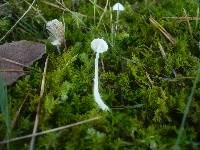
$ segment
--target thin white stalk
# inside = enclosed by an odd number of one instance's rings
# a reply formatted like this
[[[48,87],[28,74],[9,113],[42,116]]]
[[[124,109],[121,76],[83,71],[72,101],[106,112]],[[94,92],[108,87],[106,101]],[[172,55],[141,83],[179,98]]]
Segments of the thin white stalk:
[[[57,47],[57,50],[60,54],[60,46],[59,45],[55,46]]]
[[[108,106],[104,103],[100,95],[98,85],[98,66],[99,54],[97,51],[95,61],[95,70],[94,85],[94,96],[95,100],[98,105],[102,110],[109,111],[109,110]]]

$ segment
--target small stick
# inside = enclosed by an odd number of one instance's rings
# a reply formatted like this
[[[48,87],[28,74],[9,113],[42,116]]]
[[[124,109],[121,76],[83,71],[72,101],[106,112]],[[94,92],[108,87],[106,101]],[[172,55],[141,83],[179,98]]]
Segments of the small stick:
[[[35,134],[37,131],[39,122],[39,118],[40,114],[42,101],[44,93],[45,81],[47,68],[48,62],[48,56],[45,63],[45,65],[43,75],[41,86],[40,97],[37,109],[37,113],[36,114],[34,126],[33,130],[33,134]],[[30,141],[30,146],[29,150],[33,150],[34,149],[35,141],[35,136],[32,136],[31,143]]]
[[[12,31],[19,22],[23,19],[25,15],[29,12],[36,1],[37,0],[33,0],[30,6],[29,7],[24,13],[17,21],[10,29],[8,32],[7,30],[7,33],[0,39],[0,43],[11,31],[12,33]]]
[[[11,128],[14,128],[16,124],[18,118],[22,108],[24,104],[27,99],[27,95],[24,100],[20,106],[17,112],[16,112],[11,124]]]
[[[186,20],[188,25],[189,31],[190,34],[193,39],[193,37],[192,33],[193,33],[191,25],[188,19]],[[184,16],[185,14],[186,18],[188,17],[185,9],[183,7]]]
[[[196,28],[197,30],[199,19],[200,19],[199,17],[199,6],[197,9],[197,18],[199,18],[198,20],[196,20],[195,30]]]
[[[165,63],[167,63],[167,59],[166,54],[163,47],[160,43],[159,41],[158,44],[159,48],[161,52],[161,54],[162,56],[165,61]],[[177,75],[176,71],[175,70],[174,68],[172,71],[172,72],[174,75],[175,78]]]
[[[150,76],[146,71],[146,75],[148,79],[151,84],[152,87],[154,83],[151,79]]]
[[[176,20],[187,21],[187,20],[192,21],[196,21],[200,20],[200,17],[192,17],[186,16],[182,16],[180,17],[161,17],[164,19],[172,19]]]
[[[34,137],[37,136],[43,135],[54,132],[66,129],[72,127],[87,123],[92,121],[100,119],[102,117],[96,117],[94,118],[93,118],[86,120],[71,124],[59,127],[44,131],[33,134],[29,134],[24,136],[14,138],[9,140],[1,141],[0,140],[0,144],[4,144],[17,141],[24,139],[30,138],[34,136]]]
[[[150,17],[149,19],[151,24],[153,25],[162,32],[165,37],[174,45],[176,44],[176,39],[171,36],[166,30],[166,29],[159,24],[154,18]]]

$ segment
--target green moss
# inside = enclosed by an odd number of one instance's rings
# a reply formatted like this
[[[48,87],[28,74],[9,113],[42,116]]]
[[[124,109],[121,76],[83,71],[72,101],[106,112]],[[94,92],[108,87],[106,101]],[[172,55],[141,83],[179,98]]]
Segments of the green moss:
[[[47,46],[47,54],[50,58],[47,71],[45,91],[39,125],[39,131],[41,131],[76,122],[97,116],[102,116],[99,120],[58,132],[38,137],[36,141],[36,149],[106,149],[172,149],[176,141],[177,135],[186,104],[193,84],[193,80],[196,76],[199,62],[199,51],[198,47],[199,37],[199,22],[196,26],[196,21],[189,21],[192,28],[192,37],[190,33],[187,22],[176,19],[168,19],[163,17],[183,16],[183,7],[189,16],[196,17],[197,15],[198,1],[192,0],[164,0],[122,1],[126,8],[124,12],[120,13],[120,19],[114,41],[115,45],[111,47],[112,43],[111,24],[115,25],[115,21],[116,13],[108,10],[103,17],[98,27],[97,26],[100,20],[103,10],[97,7],[96,18],[96,25],[94,25],[93,6],[90,2],[83,0],[73,5],[72,1],[66,0],[66,7],[76,12],[79,18],[77,19],[72,12],[64,12],[60,9],[38,1],[36,7],[47,21],[57,18],[61,21],[64,20],[65,26],[66,48],[59,54],[54,46],[50,45],[44,23],[40,17],[36,17],[36,12],[32,9],[10,35],[5,40],[9,41],[25,39],[44,42]],[[12,135],[14,137],[31,133],[33,128],[36,110],[40,93],[40,86],[42,78],[42,72],[44,65],[44,58],[32,66],[35,70],[31,70],[25,77],[20,78],[13,86],[9,87],[9,94],[11,98],[12,108],[11,110],[12,118],[25,98],[27,99],[23,107]],[[180,145],[180,149],[199,149],[199,144],[198,142],[200,131],[199,117],[200,113],[200,102],[199,104],[200,90],[198,84],[196,90],[188,116],[183,136]],[[99,66],[100,72],[100,92],[104,101],[111,107],[111,112],[101,112],[95,102],[93,96],[94,58],[96,57],[90,47],[90,42],[95,38],[99,38],[102,37],[109,43],[109,49],[106,53],[101,54]],[[155,27],[149,21],[150,15],[165,28],[178,42],[174,45]],[[11,12],[19,16],[25,11],[22,7],[28,8],[27,3],[23,2],[19,3],[11,1]],[[0,21],[0,33],[5,33],[15,21],[7,17],[3,17]],[[21,149],[28,149],[30,140],[26,140],[17,142],[11,144],[11,148],[15,150],[18,145],[23,145]],[[166,61],[162,57],[158,42],[161,44],[166,54]],[[100,0],[96,3],[103,8],[105,7],[105,1]],[[0,125],[0,133],[4,133],[5,126]],[[115,1],[110,1],[109,7],[113,5]],[[47,2],[57,4],[53,0]],[[173,70],[175,71],[177,75],[175,79]],[[0,115],[0,123],[4,119]],[[2,134],[0,138],[3,139]]]

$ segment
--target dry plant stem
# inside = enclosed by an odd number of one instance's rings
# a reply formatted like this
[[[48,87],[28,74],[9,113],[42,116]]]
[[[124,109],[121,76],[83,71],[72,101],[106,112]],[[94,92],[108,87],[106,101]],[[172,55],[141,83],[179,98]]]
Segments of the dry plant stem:
[[[94,10],[93,9],[94,13],[93,16],[94,14],[94,25],[96,25],[96,4],[97,0],[94,0],[93,8]]]
[[[195,91],[198,81],[199,81],[200,69],[200,63],[199,65],[199,69],[198,67],[197,75],[193,84],[193,86],[189,97],[187,103],[187,105],[186,105],[184,113],[181,124],[178,134],[174,149],[177,149],[180,143],[181,139],[184,129],[185,124],[186,122],[187,116],[189,112],[189,108],[190,108],[192,101],[194,93],[195,95]]]
[[[37,12],[38,12],[38,13],[40,17],[45,23],[46,25],[47,21],[39,11],[38,9],[33,6],[32,5],[32,9]],[[28,1],[24,0],[29,6],[31,5]]]
[[[158,44],[159,48],[161,52],[161,54],[162,56],[165,61],[165,63],[167,63],[167,59],[166,54],[163,47],[160,43],[159,41]],[[177,74],[174,68],[172,71],[174,75],[175,78]]]
[[[57,6],[56,4],[45,1],[41,1],[41,2],[53,7],[57,8],[70,13],[73,17],[74,16],[85,26],[84,22],[76,15],[77,12],[72,11],[64,5],[64,4],[57,1],[55,1],[59,4]],[[87,17],[88,16],[79,13],[77,13],[83,17]]]
[[[195,29],[197,29],[199,21],[199,19],[197,20],[196,21]],[[199,18],[199,6],[197,9],[197,18]]]
[[[35,134],[37,131],[39,122],[39,118],[40,114],[42,101],[44,93],[45,81],[47,68],[48,62],[48,56],[45,63],[45,65],[43,75],[41,86],[40,97],[37,109],[37,113],[36,114],[34,126],[33,130],[33,134]],[[35,141],[35,136],[33,136],[31,140],[30,146],[29,150],[33,150],[34,149]]]
[[[176,20],[187,21],[187,20],[192,21],[196,21],[200,20],[200,17],[199,16],[195,17],[181,16],[183,17],[161,17],[164,19],[172,19]]]
[[[11,128],[14,128],[16,124],[18,118],[22,108],[24,104],[27,99],[27,95],[24,99],[24,100],[20,106],[17,112],[16,112],[11,124]]]
[[[188,19],[186,20],[188,25],[189,31],[190,34],[193,39],[193,37],[192,33],[193,33],[191,25]],[[185,15],[187,19],[188,16],[186,10],[183,8],[184,15]]]
[[[146,74],[146,75],[152,87],[154,83],[151,79],[149,74],[148,73],[147,71]]]
[[[97,26],[97,29],[99,27],[102,20],[107,10],[107,8],[109,0],[107,0],[106,3],[106,5],[102,14],[100,17],[99,22]]]
[[[3,39],[5,39],[6,36],[11,32],[12,32],[12,31],[19,22],[23,19],[25,15],[29,12],[36,1],[37,0],[33,0],[33,1],[29,7],[24,13],[17,21],[10,29],[8,32],[7,30],[7,33],[0,39],[0,43]]]
[[[0,141],[0,144],[4,144],[12,142],[17,141],[24,139],[30,138],[34,136],[34,137],[47,134],[50,133],[62,130],[72,127],[87,123],[92,121],[100,119],[100,117],[97,117],[93,118],[86,120],[75,123],[68,125],[63,126],[56,128],[48,130],[42,132],[34,133],[36,134],[31,134],[24,136],[18,137],[5,141]]]
[[[150,17],[149,19],[152,25],[154,25],[158,30],[159,28],[160,32],[162,32],[165,37],[174,45],[176,44],[176,39],[171,36],[166,30],[166,29],[161,26],[154,18]]]

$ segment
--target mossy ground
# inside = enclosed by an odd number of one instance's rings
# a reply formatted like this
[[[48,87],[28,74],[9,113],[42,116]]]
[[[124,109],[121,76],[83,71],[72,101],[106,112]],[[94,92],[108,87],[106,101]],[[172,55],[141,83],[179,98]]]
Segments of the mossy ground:
[[[184,16],[184,8],[188,16],[194,17],[198,17],[199,4],[198,0],[146,0],[140,1],[134,0],[120,1],[125,7],[125,11],[121,13],[117,31],[114,39],[115,45],[111,47],[112,39],[111,29],[115,22],[116,13],[109,10],[109,6],[112,6],[117,1],[109,0],[108,8],[100,21],[103,10],[96,6],[96,20],[94,24],[93,4],[88,1],[83,0],[73,4],[72,1],[64,0],[67,7],[73,11],[78,12],[79,20],[73,16],[69,12],[65,12],[61,9],[51,6],[43,1],[37,1],[34,7],[6,38],[3,42],[15,41],[23,39],[42,42],[47,45],[47,55],[50,57],[47,72],[44,99],[39,125],[39,131],[42,131],[98,116],[102,116],[99,120],[57,132],[37,137],[35,150],[52,149],[60,150],[67,149],[71,150],[96,149],[171,149],[175,144],[183,115],[199,65],[199,52],[198,43],[200,39],[200,34],[199,30],[200,26],[199,21],[195,20],[191,20],[188,25],[187,20],[171,19],[164,17],[177,17]],[[16,126],[12,131],[12,137],[15,137],[28,134],[32,132],[38,102],[40,93],[40,88],[45,59],[46,55],[44,58],[33,65],[34,69],[8,88],[10,104],[11,117],[12,119],[25,98],[26,100],[19,117]],[[188,149],[199,149],[200,145],[199,141],[200,137],[200,91],[199,84],[197,84],[189,114],[188,114],[184,132],[179,146],[181,150]],[[101,55],[100,72],[100,92],[105,103],[111,107],[111,112],[101,112],[94,101],[93,94],[94,60],[95,56],[90,46],[90,42],[95,38],[103,37],[109,43],[109,50]],[[67,46],[60,54],[57,51],[49,42],[44,20],[42,19],[41,15],[48,21],[54,19],[64,20],[66,29],[65,35]],[[12,26],[28,7],[28,3],[20,0],[10,0],[8,15],[1,16],[0,21],[0,31],[2,37]],[[160,30],[150,23],[149,18],[153,18],[161,25],[176,39],[176,44],[171,43],[160,31]],[[9,144],[11,149],[29,149],[30,138]],[[3,140],[6,133],[4,122],[0,114],[0,139]],[[166,54],[167,60],[163,59],[158,43],[161,44]],[[97,0],[97,4],[103,8],[105,7],[107,1]],[[56,4],[55,0],[49,0],[45,2]],[[176,73],[176,79],[174,76],[173,69]]]

